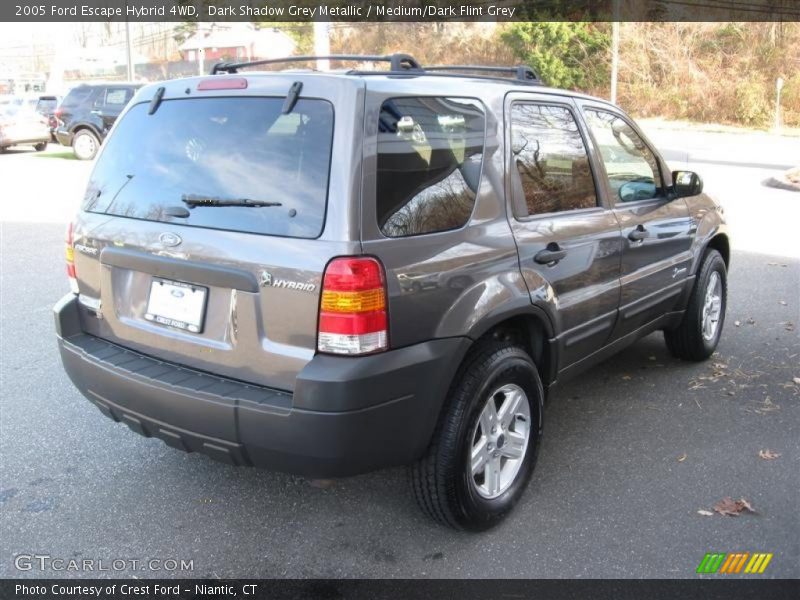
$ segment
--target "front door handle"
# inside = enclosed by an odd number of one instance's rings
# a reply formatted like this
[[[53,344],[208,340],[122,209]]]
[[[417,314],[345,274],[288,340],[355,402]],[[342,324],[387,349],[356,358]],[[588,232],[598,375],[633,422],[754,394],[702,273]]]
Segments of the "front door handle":
[[[566,257],[567,251],[560,248],[559,244],[551,243],[544,249],[540,251],[534,256],[534,260],[536,263],[548,265],[549,264],[554,264]]]
[[[641,241],[645,239],[649,235],[647,229],[643,225],[639,225],[629,233],[628,238],[632,241]]]

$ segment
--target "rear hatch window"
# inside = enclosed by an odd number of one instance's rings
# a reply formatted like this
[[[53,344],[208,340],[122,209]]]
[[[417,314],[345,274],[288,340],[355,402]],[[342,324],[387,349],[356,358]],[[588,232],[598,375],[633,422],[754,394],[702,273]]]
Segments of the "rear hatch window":
[[[325,218],[334,121],[333,106],[326,100],[300,99],[289,114],[282,114],[284,98],[244,97],[217,97],[196,99],[165,100],[153,115],[148,114],[149,103],[136,104],[122,119],[98,159],[87,189],[84,205],[86,211],[128,218],[250,233],[313,239],[321,234]]]
[[[37,103],[36,110],[43,114],[49,114],[53,112],[57,106],[57,98],[53,97],[40,97]]]

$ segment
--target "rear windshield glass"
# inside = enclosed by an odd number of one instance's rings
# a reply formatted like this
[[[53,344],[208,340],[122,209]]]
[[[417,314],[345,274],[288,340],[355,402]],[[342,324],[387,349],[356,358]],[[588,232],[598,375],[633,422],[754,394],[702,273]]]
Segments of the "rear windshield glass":
[[[37,111],[45,114],[52,112],[56,108],[57,104],[57,99],[53,98],[52,99],[48,98],[42,98],[38,100],[37,107]]]
[[[289,114],[282,114],[283,98],[239,98],[172,99],[163,102],[154,115],[148,115],[149,103],[135,105],[119,123],[98,160],[87,189],[83,210],[117,216],[209,228],[292,237],[316,238],[322,231],[326,205],[334,115],[332,105],[324,100],[300,99]]]

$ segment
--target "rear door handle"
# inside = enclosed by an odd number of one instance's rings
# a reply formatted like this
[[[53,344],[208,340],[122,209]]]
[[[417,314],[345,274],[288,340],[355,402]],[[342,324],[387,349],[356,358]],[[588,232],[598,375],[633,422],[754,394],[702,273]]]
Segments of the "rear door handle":
[[[554,264],[566,257],[567,251],[562,249],[556,244],[549,244],[545,249],[538,252],[534,257],[534,262],[541,264]]]
[[[641,241],[646,238],[649,234],[646,228],[641,225],[639,225],[629,233],[628,238],[632,241]]]

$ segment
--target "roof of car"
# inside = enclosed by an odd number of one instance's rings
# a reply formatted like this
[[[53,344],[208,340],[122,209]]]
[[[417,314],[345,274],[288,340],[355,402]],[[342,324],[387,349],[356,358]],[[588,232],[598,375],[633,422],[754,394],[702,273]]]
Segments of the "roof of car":
[[[320,71],[305,69],[291,69],[276,71],[243,70],[233,74],[202,75],[147,84],[139,93],[146,95],[149,89],[154,89],[163,86],[175,93],[179,87],[181,95],[186,86],[193,86],[204,80],[228,78],[239,79],[246,77],[252,79],[286,78],[290,77],[337,80],[341,81],[346,80],[366,82],[367,87],[383,87],[387,84],[403,82],[416,82],[423,83],[426,90],[433,91],[440,85],[448,94],[452,94],[455,88],[469,90],[469,96],[481,95],[474,90],[479,90],[481,86],[500,87],[507,91],[532,92],[538,94],[567,96],[601,103],[613,106],[608,100],[588,95],[581,92],[545,86],[541,83],[532,84],[509,78],[473,76],[462,74],[453,74],[413,72],[338,70]]]
[[[436,86],[437,82],[446,87],[445,81],[451,82],[455,79],[465,84],[474,85],[496,84],[506,86],[511,90],[530,91],[534,88],[537,93],[564,95],[601,102],[611,105],[608,101],[569,90],[545,87],[538,74],[531,67],[523,65],[424,65],[408,53],[395,53],[388,55],[355,55],[345,54],[321,56],[291,56],[269,59],[259,59],[241,62],[224,62],[214,65],[210,75],[225,73],[239,75],[239,69],[247,69],[260,66],[312,63],[316,61],[351,62],[361,65],[382,63],[388,65],[388,69],[371,70],[351,69],[328,70],[323,72],[312,69],[287,69],[279,71],[245,71],[247,75],[269,75],[294,73],[308,75],[368,78],[372,80],[396,81],[400,79],[418,79],[424,77],[426,82]]]
[[[70,87],[70,91],[77,88],[84,87],[99,87],[116,86],[137,87],[141,87],[147,84],[141,82],[119,81],[93,81],[89,82],[83,82],[77,83]]]

